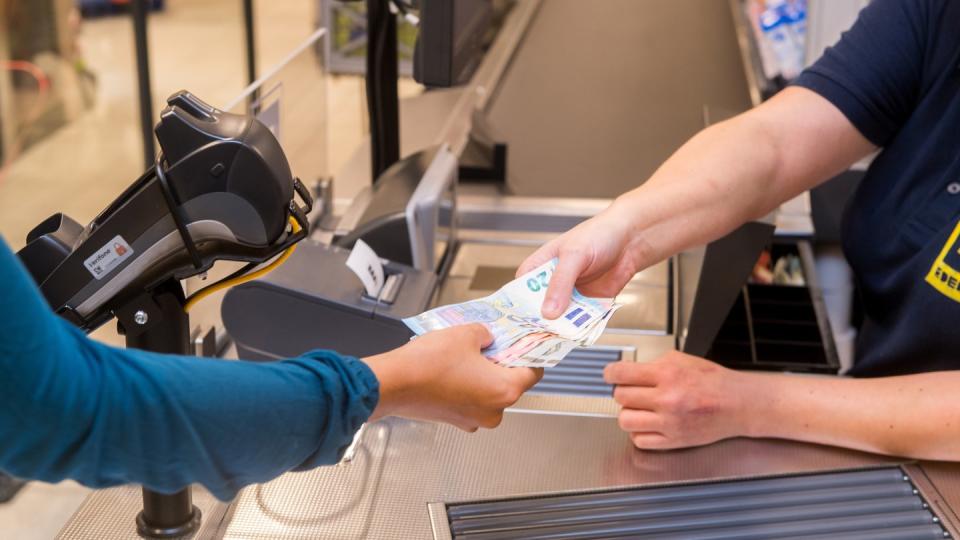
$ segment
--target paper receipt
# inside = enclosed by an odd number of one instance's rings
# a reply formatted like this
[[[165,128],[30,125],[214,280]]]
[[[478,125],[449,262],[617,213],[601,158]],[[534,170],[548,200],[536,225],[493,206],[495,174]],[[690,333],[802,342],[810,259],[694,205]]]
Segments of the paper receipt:
[[[361,240],[357,240],[346,262],[346,266],[352,270],[358,277],[364,286],[367,295],[373,298],[378,298],[384,283],[384,270],[380,259],[370,246],[365,243]]]

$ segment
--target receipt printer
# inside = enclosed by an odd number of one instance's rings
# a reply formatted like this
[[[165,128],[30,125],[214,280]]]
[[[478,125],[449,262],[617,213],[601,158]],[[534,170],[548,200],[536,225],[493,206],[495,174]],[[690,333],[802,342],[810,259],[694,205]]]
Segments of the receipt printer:
[[[222,304],[222,320],[227,331],[237,346],[239,356],[244,359],[269,360],[294,356],[319,347],[357,356],[377,354],[405,344],[413,335],[402,322],[403,318],[416,315],[429,308],[438,283],[438,269],[454,250],[456,231],[455,190],[458,167],[456,157],[444,146],[411,155],[392,166],[372,185],[359,194],[345,213],[333,241],[328,244],[312,239],[303,240],[288,261],[265,278],[240,285],[227,292]],[[347,266],[347,259],[356,240],[362,240],[384,259],[385,286],[375,298],[367,294],[361,281]]]
[[[393,263],[384,264],[385,273],[401,284],[397,289],[382,292],[380,300],[367,296],[361,283],[346,265],[349,250],[307,239],[301,242],[296,251],[286,263],[266,277],[234,288],[225,296],[222,306],[222,317],[225,327],[237,346],[239,357],[246,359],[267,360],[296,356],[312,349],[325,348],[356,356],[366,356],[386,351],[406,343],[412,335],[400,319],[418,314],[427,306],[435,288],[436,277],[435,273],[418,271],[409,266]]]

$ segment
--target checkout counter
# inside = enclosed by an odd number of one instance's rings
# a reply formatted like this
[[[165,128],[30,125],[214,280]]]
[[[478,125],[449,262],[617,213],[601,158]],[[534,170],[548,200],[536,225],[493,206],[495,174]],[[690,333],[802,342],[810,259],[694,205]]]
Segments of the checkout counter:
[[[619,297],[625,303],[596,347],[575,351],[506,413],[501,427],[468,435],[450,426],[389,418],[367,425],[341,464],[282,476],[268,483],[245,488],[233,502],[221,503],[197,486],[192,497],[204,520],[190,538],[244,539],[741,538],[950,538],[960,533],[960,465],[914,461],[786,441],[734,439],[699,448],[667,452],[638,452],[617,425],[617,407],[600,373],[610,360],[647,361],[676,348],[743,368],[836,373],[836,354],[805,245],[796,233],[774,220],[746,225],[725,239],[642,271]],[[667,151],[704,124],[704,105],[736,110],[751,104],[736,41],[737,21],[719,3],[602,1],[587,12],[583,2],[519,0],[505,17],[497,37],[466,86],[429,92],[401,105],[401,159],[371,184],[365,148],[335,177],[338,190],[357,193],[338,205],[329,189],[320,190],[311,217],[315,227],[286,264],[265,278],[233,288],[206,322],[226,328],[239,358],[268,361],[322,346],[364,356],[401,345],[411,336],[399,320],[434,306],[485,296],[512,278],[515,267],[540,244],[603,209],[611,196],[629,186],[615,183],[645,177]],[[120,487],[94,492],[63,529],[59,539],[137,538],[133,517],[141,508],[139,488]],[[786,291],[753,288],[745,283],[760,250],[771,243],[775,223],[780,225],[775,250],[793,250],[803,259],[807,287]],[[383,256],[397,286],[377,298],[364,297],[362,286],[343,265],[354,240],[363,239]],[[477,158],[493,141],[509,148],[503,184],[463,184],[460,166]],[[660,97],[639,78],[676,76],[678,59],[664,59],[672,51],[691,56],[680,67],[683,91]],[[571,89],[554,87],[556,46],[566,51],[562,69],[585,69]],[[670,61],[672,73],[632,69],[625,63],[646,56],[654,64]],[[620,92],[632,115],[596,114],[592,107],[613,109],[611,92]],[[238,102],[241,107],[267,95],[263,80]],[[638,155],[625,148],[638,132],[652,139]],[[570,111],[569,104],[578,90],[598,101]],[[718,11],[709,21],[682,15],[691,9]],[[798,346],[788,330],[801,327],[810,340]],[[643,100],[629,101],[625,95],[640,88],[653,93]],[[624,82],[619,88],[591,83],[591,76]],[[785,350],[809,352],[782,362]],[[592,147],[582,148],[583,133],[591,133]],[[785,310],[803,320],[782,321]],[[662,34],[664,51],[649,37]],[[299,56],[314,54],[309,43]]]

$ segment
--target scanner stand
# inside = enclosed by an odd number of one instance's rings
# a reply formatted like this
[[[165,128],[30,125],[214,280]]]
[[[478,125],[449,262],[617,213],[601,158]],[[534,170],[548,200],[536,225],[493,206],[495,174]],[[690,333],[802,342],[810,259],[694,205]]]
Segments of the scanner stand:
[[[137,297],[117,311],[118,331],[125,336],[127,347],[162,353],[186,355],[191,354],[189,335],[189,316],[184,309],[185,299],[182,288],[178,281],[171,279]],[[175,538],[187,535],[197,530],[201,521],[201,512],[192,502],[191,488],[189,486],[174,494],[162,494],[143,488],[143,508],[136,518],[137,531],[143,538]]]
[[[280,255],[307,236],[312,199],[308,190],[294,177],[278,140],[265,125],[254,118],[217,110],[184,90],[171,96],[154,131],[163,151],[156,162],[86,227],[58,213],[31,230],[19,256],[53,311],[88,333],[116,316],[128,347],[163,353],[191,355],[186,299],[179,280],[203,273],[220,259],[248,263],[219,283],[223,285],[254,270],[257,266]],[[173,538],[196,532],[201,519],[188,487],[171,495],[143,490],[144,507],[136,519],[138,533],[147,538]]]

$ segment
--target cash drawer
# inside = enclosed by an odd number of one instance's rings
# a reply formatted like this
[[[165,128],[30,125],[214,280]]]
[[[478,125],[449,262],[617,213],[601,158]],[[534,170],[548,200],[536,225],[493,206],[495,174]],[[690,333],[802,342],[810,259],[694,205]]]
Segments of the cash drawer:
[[[788,256],[798,257],[801,265],[805,285],[788,285],[749,283],[745,284],[719,331],[706,357],[733,369],[745,369],[836,374],[839,368],[839,362],[824,306],[814,273],[812,250],[807,242],[778,240],[768,248],[774,260]]]

